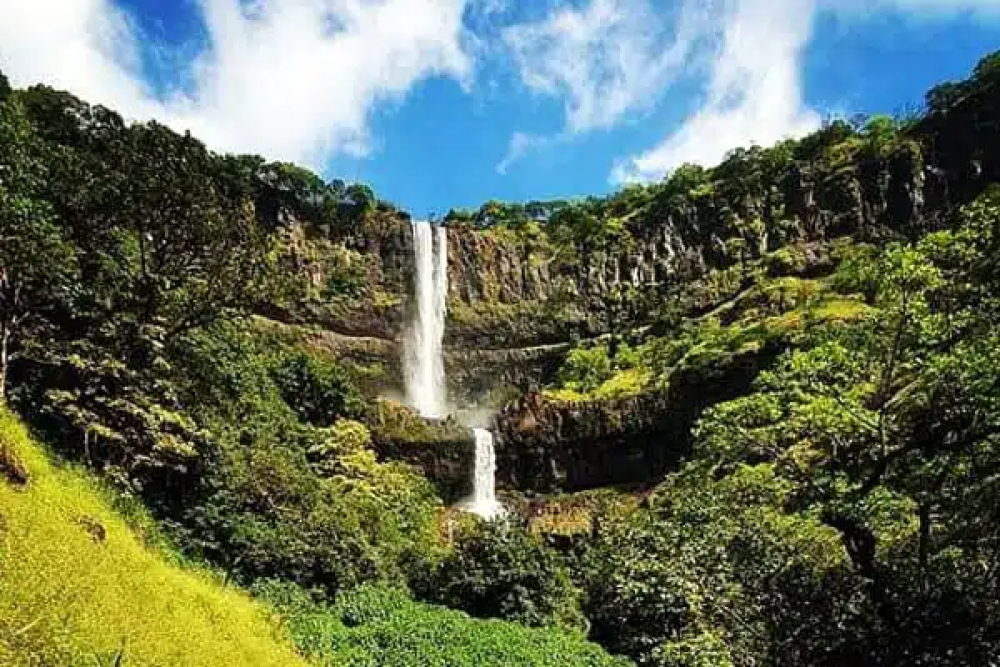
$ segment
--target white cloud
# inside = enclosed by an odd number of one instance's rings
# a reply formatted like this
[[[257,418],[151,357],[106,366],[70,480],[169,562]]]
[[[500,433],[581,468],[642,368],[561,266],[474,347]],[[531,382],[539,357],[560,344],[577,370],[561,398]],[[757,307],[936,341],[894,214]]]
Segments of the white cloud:
[[[683,122],[681,127],[652,149],[616,163],[610,178],[615,183],[656,180],[687,161],[707,165],[718,163],[730,148],[752,144],[768,145],[787,137],[800,136],[815,129],[820,122],[819,114],[804,101],[802,91],[803,66],[801,56],[811,39],[815,19],[822,12],[835,12],[848,21],[864,20],[877,13],[895,12],[913,19],[931,20],[949,16],[1000,17],[1000,0],[729,0],[729,7],[718,15],[725,26],[721,44],[714,57],[703,106]]]
[[[35,0],[28,2],[21,0],[0,0],[0,67],[17,86],[42,82],[55,87],[70,89],[84,97],[120,103],[126,113],[145,116],[150,110],[147,91],[135,73],[138,62],[137,46],[126,17],[106,0]]]
[[[363,152],[368,144],[368,119],[376,104],[403,96],[418,81],[437,74],[468,82],[473,67],[463,47],[465,0],[257,0],[251,6],[238,0],[199,0],[210,46],[191,64],[192,87],[157,100],[139,76],[137,38],[122,12],[109,0],[0,0],[0,66],[20,85],[41,81],[68,89],[86,99],[116,107],[132,118],[156,117],[179,129],[189,129],[215,149],[256,152],[275,158],[319,165],[336,151]]]
[[[806,105],[802,98],[800,55],[811,37],[814,16],[812,0],[737,0],[727,10],[721,45],[714,58],[704,105],[684,122],[681,127],[662,143],[649,151],[617,164],[611,174],[614,182],[655,180],[685,162],[713,164],[721,160],[730,148],[753,143],[768,145],[788,136],[797,136],[815,129],[820,123],[820,115]]]
[[[686,61],[700,31],[703,16],[689,4],[680,12],[664,12],[648,0],[593,0],[581,9],[563,5],[541,21],[509,27],[503,34],[524,84],[538,93],[564,97],[568,132],[579,132],[611,126],[631,111],[646,108],[655,103]]]
[[[522,132],[515,132],[510,141],[507,152],[503,159],[496,165],[495,169],[498,174],[505,175],[511,165],[520,159],[531,150],[550,143],[558,138],[527,134]]]

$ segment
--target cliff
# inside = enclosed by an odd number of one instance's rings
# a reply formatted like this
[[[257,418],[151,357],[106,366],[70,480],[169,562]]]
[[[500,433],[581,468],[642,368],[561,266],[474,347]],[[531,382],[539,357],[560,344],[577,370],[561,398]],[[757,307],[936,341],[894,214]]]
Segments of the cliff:
[[[686,451],[688,431],[704,407],[724,397],[716,385],[692,384],[687,396],[673,386],[670,392],[574,404],[524,393],[550,384],[565,355],[578,341],[660,325],[666,308],[674,318],[690,318],[724,306],[752,283],[754,272],[765,271],[769,277],[826,275],[837,265],[829,250],[834,239],[876,243],[911,238],[947,224],[954,210],[1000,177],[1000,107],[993,92],[997,73],[980,71],[943,100],[936,96],[924,118],[905,126],[878,118],[861,127],[837,122],[804,139],[768,148],[738,149],[714,169],[683,168],[662,184],[626,190],[606,199],[541,208],[504,216],[503,206],[492,204],[476,217],[448,216],[449,300],[446,358],[451,394],[462,401],[505,407],[497,419],[501,483],[518,489],[565,490],[639,481],[661,473]],[[297,312],[291,321],[319,326],[341,335],[376,338],[378,345],[364,345],[363,363],[380,362],[384,371],[372,388],[380,392],[401,392],[400,345],[412,303],[412,242],[407,215],[369,215],[343,242],[347,252],[364,264],[363,288],[351,298],[319,302]],[[737,376],[714,380],[746,387],[759,363],[732,369]]]

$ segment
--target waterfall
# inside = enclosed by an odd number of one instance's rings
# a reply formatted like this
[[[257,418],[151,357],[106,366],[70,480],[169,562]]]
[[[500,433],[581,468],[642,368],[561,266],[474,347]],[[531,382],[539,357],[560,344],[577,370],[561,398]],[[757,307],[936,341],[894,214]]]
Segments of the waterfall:
[[[416,290],[417,312],[407,337],[405,364],[407,396],[408,403],[423,416],[433,418],[443,418],[447,412],[446,384],[442,348],[445,326],[448,284],[447,273],[448,258],[447,245],[447,231],[443,226],[433,227],[429,222],[413,220],[412,224],[416,277]]]
[[[415,267],[416,271],[416,312],[405,342],[405,364],[407,402],[425,418],[443,419],[448,413],[447,388],[443,357],[443,343],[447,306],[448,278],[447,229],[442,226],[433,227],[429,222],[413,220],[412,225]],[[486,429],[474,428],[475,448],[472,496],[461,503],[462,508],[488,519],[503,515],[503,509],[495,498],[495,478],[496,460],[492,434]]]
[[[489,519],[497,517],[503,514],[503,509],[496,499],[495,488],[496,459],[492,433],[486,429],[476,428],[474,432],[475,438],[475,454],[473,476],[473,495],[463,503],[463,507],[468,511]]]

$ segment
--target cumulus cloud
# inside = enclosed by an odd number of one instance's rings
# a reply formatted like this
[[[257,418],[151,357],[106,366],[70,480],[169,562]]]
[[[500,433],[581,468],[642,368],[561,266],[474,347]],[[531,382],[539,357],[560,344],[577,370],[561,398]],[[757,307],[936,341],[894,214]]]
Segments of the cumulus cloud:
[[[523,82],[535,92],[564,97],[568,131],[579,132],[611,126],[631,111],[652,105],[679,72],[701,31],[705,16],[690,3],[677,12],[655,7],[649,0],[593,0],[582,8],[562,6],[538,22],[512,26],[504,31],[503,37],[510,49]]]
[[[0,0],[0,67],[16,85],[42,83],[72,90],[81,96],[121,104],[126,114],[147,115],[152,108],[148,103],[149,93],[136,73],[139,65],[138,46],[126,16],[107,0],[42,0],[27,2],[20,0]]]
[[[787,137],[800,136],[815,129],[820,122],[820,115],[804,101],[802,93],[802,54],[811,39],[814,21],[821,12],[837,12],[845,21],[863,20],[876,13],[891,11],[916,19],[930,20],[947,16],[964,15],[993,18],[1000,17],[1000,0],[730,0],[726,9],[717,14],[724,25],[720,46],[715,52],[703,105],[662,142],[645,153],[616,162],[610,178],[615,183],[656,180],[687,161],[707,165],[718,163],[732,147],[751,144],[768,145]]]
[[[804,103],[802,95],[800,55],[811,38],[813,23],[812,0],[738,0],[729,8],[721,43],[713,62],[704,104],[662,143],[649,151],[617,164],[611,174],[614,182],[652,180],[687,162],[710,164],[720,161],[731,147],[753,143],[768,145],[788,136],[800,135],[815,129],[820,123],[819,114]]]
[[[0,66],[20,85],[42,81],[68,89],[89,100],[112,105],[134,119],[157,118],[180,130],[189,129],[219,150],[259,152],[271,157],[318,165],[335,152],[363,153],[369,144],[367,122],[376,104],[401,97],[418,81],[437,74],[468,83],[473,67],[463,45],[465,0],[258,0],[251,4],[235,0],[200,0],[199,6],[208,41],[205,49],[190,63],[191,86],[157,97],[145,86],[140,70],[138,36],[124,13],[108,0],[0,0]]]

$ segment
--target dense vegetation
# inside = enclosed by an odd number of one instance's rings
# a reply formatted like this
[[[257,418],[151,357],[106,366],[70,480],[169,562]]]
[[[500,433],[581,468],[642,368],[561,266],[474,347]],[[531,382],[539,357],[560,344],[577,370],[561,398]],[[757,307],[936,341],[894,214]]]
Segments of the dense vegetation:
[[[999,59],[985,58],[969,80],[931,90],[925,115],[902,123],[885,117],[834,122],[804,139],[735,150],[715,168],[683,166],[663,182],[585,201],[486,205],[477,212],[452,212],[445,220],[462,239],[517,248],[529,271],[544,264],[553,284],[540,318],[536,303],[459,303],[452,321],[537,320],[568,348],[537,400],[583,415],[588,407],[652,395],[673,424],[681,464],[632,488],[558,497],[510,497],[510,517],[487,525],[444,508],[444,485],[432,477],[465,431],[452,422],[430,424],[372,391],[386,371],[371,360],[407,281],[392,230],[407,217],[363,186],[326,182],[296,166],[213,153],[195,139],[153,123],[129,125],[113,112],[44,87],[13,91],[0,76],[0,396],[60,458],[82,468],[55,467],[5,410],[0,423],[0,660],[220,664],[217,654],[242,655],[241,664],[400,665],[637,665],[671,666],[987,664],[1000,652],[1000,451],[1000,264],[1000,175],[997,164]],[[687,253],[645,281],[618,279],[626,259],[666,229]],[[355,356],[309,342],[304,325],[339,336],[365,334]],[[142,526],[128,527],[82,470],[98,474],[121,506],[142,506]],[[180,558],[208,563],[226,582],[163,562]],[[915,187],[935,178],[942,194],[917,206]],[[263,604],[281,614],[299,656],[267,617]],[[65,579],[79,595],[53,602]],[[223,588],[235,585],[253,592],[259,602]]]
[[[584,641],[579,634],[557,630],[531,630],[510,622],[474,620],[462,613],[414,602],[398,591],[364,586],[342,597],[332,606],[318,604],[300,591],[267,582],[258,587],[258,593],[271,602],[289,619],[292,633],[308,657],[320,665],[345,667],[395,665],[402,667],[498,667],[521,664],[542,667],[569,665],[584,667],[624,667],[629,661],[613,659],[597,646]]]
[[[0,542],[0,662],[6,665],[61,665],[178,664],[210,667],[236,664],[285,666],[306,664],[296,656],[290,639],[261,605],[252,603],[246,595],[226,587],[219,576],[183,566],[168,551],[147,517],[133,508],[128,519],[115,507],[115,494],[94,484],[82,471],[53,467],[44,450],[30,439],[22,426],[6,411],[0,411],[0,465],[9,477],[18,470],[22,483],[0,485],[3,536]]]

